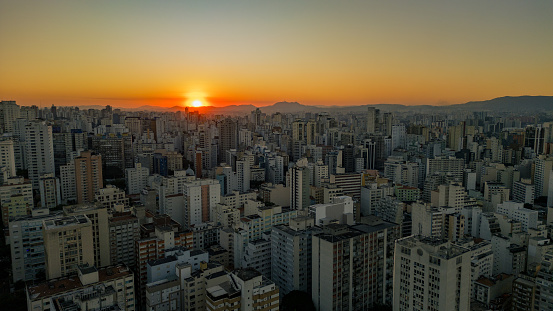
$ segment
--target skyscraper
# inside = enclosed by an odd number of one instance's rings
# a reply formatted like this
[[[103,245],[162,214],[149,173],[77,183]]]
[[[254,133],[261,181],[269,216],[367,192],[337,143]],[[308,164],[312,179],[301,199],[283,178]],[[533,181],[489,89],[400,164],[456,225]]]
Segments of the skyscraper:
[[[220,130],[220,140],[219,157],[218,162],[222,162],[226,158],[226,154],[228,150],[235,149],[238,147],[238,127],[237,122],[230,118],[226,118],[219,124]]]
[[[77,198],[77,203],[93,202],[96,191],[103,188],[102,165],[102,157],[99,155],[93,155],[91,151],[81,152],[81,156],[77,157],[74,161]]]
[[[377,122],[378,118],[379,110],[374,107],[368,107],[367,120],[367,133],[371,134],[375,134],[377,129]]]
[[[25,147],[26,161],[29,179],[31,179],[34,189],[39,189],[39,179],[41,175],[48,173],[55,173],[55,169],[53,145],[52,127],[48,125],[43,121],[31,121],[25,127]]]
[[[391,304],[392,294],[392,276],[393,264],[392,259],[394,250],[393,243],[399,236],[399,225],[378,220],[372,224],[361,224],[352,226],[331,224],[323,228],[323,232],[313,235],[312,242],[312,296],[317,310],[367,310],[377,304]]]
[[[303,159],[295,163],[297,165],[289,169],[290,179],[290,208],[298,210],[302,210],[307,208],[310,204],[310,200],[309,196],[310,192],[309,182],[310,178],[310,171],[307,166],[307,159]]]

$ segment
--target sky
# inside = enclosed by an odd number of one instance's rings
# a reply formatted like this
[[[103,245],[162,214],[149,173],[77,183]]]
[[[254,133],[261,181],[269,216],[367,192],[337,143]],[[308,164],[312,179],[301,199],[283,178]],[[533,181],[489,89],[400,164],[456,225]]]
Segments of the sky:
[[[417,104],[442,105],[507,96],[532,95],[553,95],[553,1],[487,0],[449,0],[329,1],[325,0],[187,1],[183,0],[149,1],[135,0],[56,1],[0,0],[0,100],[15,100],[22,105],[110,105],[122,107],[190,105],[194,101],[216,106],[247,104],[263,106],[282,101],[296,101],[306,105]]]

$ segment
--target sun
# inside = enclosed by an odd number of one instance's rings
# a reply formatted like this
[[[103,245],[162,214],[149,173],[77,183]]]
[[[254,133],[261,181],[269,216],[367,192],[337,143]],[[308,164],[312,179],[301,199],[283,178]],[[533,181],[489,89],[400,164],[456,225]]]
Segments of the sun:
[[[195,101],[191,101],[193,102],[191,103],[193,107],[202,107],[203,105],[203,103],[199,100],[193,100]]]

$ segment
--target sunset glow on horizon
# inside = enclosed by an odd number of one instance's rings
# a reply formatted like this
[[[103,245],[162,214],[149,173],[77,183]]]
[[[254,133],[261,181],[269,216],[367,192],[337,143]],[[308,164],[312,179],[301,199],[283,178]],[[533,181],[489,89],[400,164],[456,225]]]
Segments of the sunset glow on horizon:
[[[358,105],[365,104],[446,105],[505,96],[534,95],[553,95],[553,42],[551,38],[553,1],[522,2],[517,0],[495,1],[357,1],[345,3],[332,1],[280,1],[266,2],[226,1],[196,2],[104,1],[82,2],[66,1],[48,2],[0,0],[0,69],[0,100],[15,100],[22,105],[111,105],[117,107],[139,107],[145,105],[190,107],[240,105],[266,106],[281,101],[293,101],[308,105]]]

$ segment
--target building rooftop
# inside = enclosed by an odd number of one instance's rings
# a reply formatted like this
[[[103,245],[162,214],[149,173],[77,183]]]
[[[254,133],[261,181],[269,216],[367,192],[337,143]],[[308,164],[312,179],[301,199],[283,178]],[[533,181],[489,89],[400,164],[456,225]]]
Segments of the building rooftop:
[[[468,252],[470,253],[470,249],[465,247],[450,243],[447,239],[435,238],[431,237],[415,236],[412,236],[397,240],[397,244],[413,249],[416,247],[420,247],[435,256],[448,260],[464,254]]]
[[[27,289],[30,300],[35,300],[56,295],[61,293],[75,290],[83,286],[78,276],[75,274],[70,276],[46,281],[35,285],[28,285]],[[102,268],[98,270],[99,282],[104,282],[110,280],[132,275],[132,273],[126,265],[122,264],[118,264],[118,265]]]
[[[78,215],[74,216],[68,216],[56,218],[54,219],[44,220],[44,229],[46,230],[50,230],[57,229],[65,227],[78,225],[85,224],[91,224],[91,221],[86,216],[82,215]]]
[[[235,271],[234,274],[239,278],[244,281],[247,281],[259,276],[261,276],[261,273],[256,270],[252,268],[243,268],[245,269],[240,269]]]

